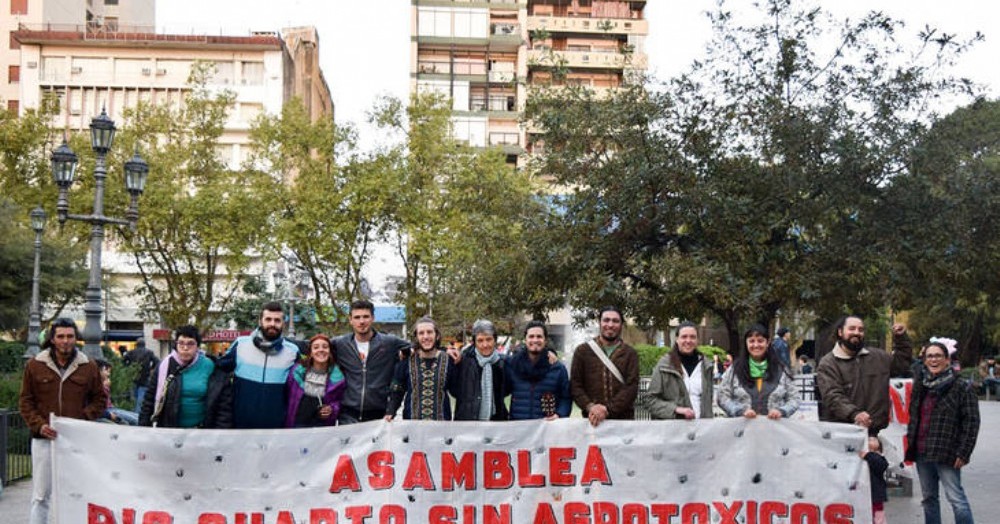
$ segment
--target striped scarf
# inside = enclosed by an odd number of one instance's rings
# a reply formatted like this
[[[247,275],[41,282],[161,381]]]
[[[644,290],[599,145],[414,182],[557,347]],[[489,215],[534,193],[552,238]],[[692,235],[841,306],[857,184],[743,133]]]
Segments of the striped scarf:
[[[495,411],[493,392],[493,375],[492,364],[496,363],[500,358],[499,354],[495,351],[488,356],[482,356],[478,351],[474,351],[478,365],[482,368],[481,381],[481,401],[479,413],[479,420],[490,420]]]

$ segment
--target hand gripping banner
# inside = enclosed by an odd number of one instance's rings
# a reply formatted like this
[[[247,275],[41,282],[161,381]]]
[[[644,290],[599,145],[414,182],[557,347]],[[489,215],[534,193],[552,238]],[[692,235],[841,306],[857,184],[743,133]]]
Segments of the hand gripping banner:
[[[857,453],[865,441],[865,430],[850,425],[761,418],[638,422],[608,421],[593,429],[585,419],[497,423],[393,421],[326,428],[283,430],[184,430],[129,427],[56,418],[53,426],[60,433],[53,446],[55,513],[59,523],[122,524],[365,524],[369,523],[500,524],[831,523],[867,523],[871,516],[868,473]]]

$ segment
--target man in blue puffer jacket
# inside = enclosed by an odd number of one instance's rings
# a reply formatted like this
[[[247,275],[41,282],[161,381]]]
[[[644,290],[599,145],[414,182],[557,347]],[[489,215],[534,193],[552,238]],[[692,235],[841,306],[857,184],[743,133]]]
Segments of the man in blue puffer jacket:
[[[537,321],[530,321],[525,330],[525,348],[509,358],[507,368],[507,389],[511,392],[510,419],[516,420],[539,419],[543,418],[549,420],[569,416],[572,408],[572,399],[567,368],[559,361],[551,362],[546,353],[547,330],[543,322]]]
[[[283,338],[284,311],[280,303],[268,302],[262,308],[258,327],[251,335],[237,338],[227,351],[216,363],[217,367],[227,372],[233,372],[233,427],[239,429],[284,428],[287,406],[286,381],[289,372],[295,364],[299,355],[299,347],[294,343]]]

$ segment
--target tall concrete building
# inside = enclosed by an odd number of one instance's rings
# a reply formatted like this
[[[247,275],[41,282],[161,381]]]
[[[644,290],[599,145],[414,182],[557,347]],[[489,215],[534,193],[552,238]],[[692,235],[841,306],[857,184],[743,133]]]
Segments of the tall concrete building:
[[[16,110],[20,107],[19,89],[21,69],[19,44],[13,35],[21,26],[42,27],[67,31],[80,31],[91,34],[126,32],[155,32],[155,0],[0,0],[0,89],[0,99],[6,108]]]
[[[565,0],[412,0],[411,87],[415,92],[437,92],[448,96],[452,100],[454,136],[475,146],[501,146],[507,153],[509,163],[516,163],[519,155],[531,149],[530,140],[519,118],[526,99],[528,86],[534,84],[554,85],[579,84],[599,90],[618,86],[632,78],[631,72],[645,69],[647,64],[644,41],[649,29],[644,16],[645,1]]]
[[[258,32],[245,36],[176,35],[150,32],[95,32],[79,27],[22,24],[12,37],[19,44],[20,76],[18,96],[22,109],[37,107],[48,93],[58,98],[58,112],[51,122],[54,128],[83,132],[104,107],[120,127],[124,123],[124,110],[143,102],[180,106],[189,92],[188,77],[195,62],[206,62],[215,67],[206,87],[211,90],[232,90],[236,96],[216,148],[219,158],[235,169],[249,158],[249,133],[254,119],[263,114],[279,115],[285,103],[296,97],[302,100],[313,119],[334,118],[331,94],[319,64],[319,41],[314,27],[291,28],[282,32]],[[143,322],[137,293],[130,292],[141,284],[140,274],[132,259],[115,251],[114,235],[107,236],[104,247],[104,266],[114,283],[116,299],[108,304],[105,327],[110,343],[126,343],[144,334],[149,342],[157,325]],[[259,257],[251,272],[263,275],[272,274]]]

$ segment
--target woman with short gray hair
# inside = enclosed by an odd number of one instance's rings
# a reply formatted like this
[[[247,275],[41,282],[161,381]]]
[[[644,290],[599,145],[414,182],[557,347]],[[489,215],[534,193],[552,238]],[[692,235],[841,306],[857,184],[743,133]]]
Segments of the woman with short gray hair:
[[[458,379],[451,384],[450,391],[456,402],[454,420],[476,420],[487,421],[505,420],[509,418],[504,398],[508,393],[505,386],[505,361],[496,350],[497,335],[495,325],[490,320],[478,319],[472,326],[474,344],[463,351],[457,370]]]

